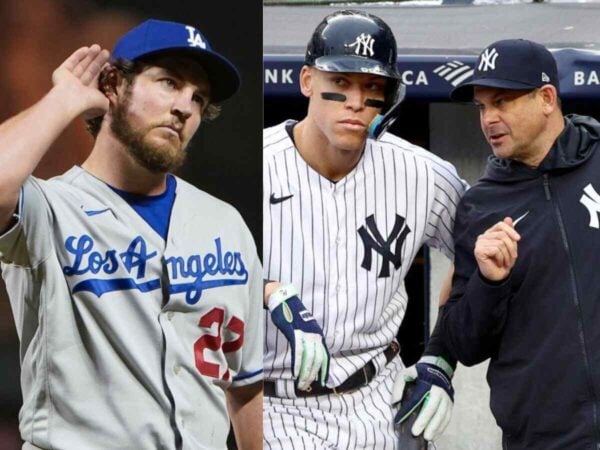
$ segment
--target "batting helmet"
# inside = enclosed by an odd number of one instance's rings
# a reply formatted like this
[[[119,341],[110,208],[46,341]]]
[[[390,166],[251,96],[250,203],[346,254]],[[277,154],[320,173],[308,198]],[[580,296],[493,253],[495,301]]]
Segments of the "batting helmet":
[[[370,131],[371,137],[378,138],[395,119],[398,113],[398,107],[404,96],[404,87],[400,81],[401,76],[397,69],[397,47],[395,38],[389,26],[380,18],[371,14],[350,10],[345,10],[333,13],[324,18],[316,28],[307,46],[305,58],[305,64],[326,72],[337,72],[379,75],[390,79],[386,87],[385,104],[382,113],[372,125]]]
[[[395,79],[401,79],[396,67],[397,57],[397,50],[395,38],[389,26],[380,18],[370,14],[351,10],[336,12],[324,18],[322,22],[317,26],[308,44],[305,59],[305,64],[327,72],[369,73]]]

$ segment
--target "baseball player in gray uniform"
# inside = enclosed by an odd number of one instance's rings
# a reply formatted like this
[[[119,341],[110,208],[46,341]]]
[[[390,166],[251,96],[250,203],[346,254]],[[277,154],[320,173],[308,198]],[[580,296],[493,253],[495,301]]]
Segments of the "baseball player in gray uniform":
[[[231,419],[240,448],[261,448],[262,371],[262,272],[253,240],[240,215],[231,207],[169,173],[184,161],[186,146],[204,118],[217,115],[216,104],[235,94],[240,81],[235,67],[212,49],[204,36],[195,27],[150,19],[122,36],[111,55],[97,45],[78,49],[52,74],[53,87],[37,104],[0,125],[0,222],[4,231],[0,239],[0,258],[21,345],[23,406],[20,413],[20,430],[25,449],[86,450],[224,449]],[[59,177],[46,181],[30,175],[65,126],[83,114],[96,140],[88,160]]]
[[[287,121],[264,131],[264,245],[265,293],[267,307],[265,361],[265,449],[396,449],[398,437],[393,424],[398,409],[392,398],[393,385],[403,368],[395,339],[408,303],[403,279],[422,244],[430,244],[453,258],[452,228],[455,208],[466,187],[451,164],[422,149],[384,131],[397,114],[404,92],[396,66],[396,43],[390,28],[376,16],[354,11],[341,11],[326,17],[316,29],[308,45],[305,62],[300,74],[300,89],[309,100],[308,113],[301,122]],[[445,425],[440,422],[428,437],[432,439]],[[429,420],[416,433],[422,433]]]

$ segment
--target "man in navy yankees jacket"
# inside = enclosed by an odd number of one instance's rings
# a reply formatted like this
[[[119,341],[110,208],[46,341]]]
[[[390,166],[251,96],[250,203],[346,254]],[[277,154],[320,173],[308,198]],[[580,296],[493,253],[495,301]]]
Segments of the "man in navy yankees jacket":
[[[503,433],[504,449],[600,449],[600,284],[597,277],[600,242],[600,124],[590,117],[562,115],[556,64],[552,54],[541,45],[525,40],[503,40],[490,45],[480,55],[473,78],[453,91],[452,98],[461,101],[473,100],[480,112],[481,128],[493,151],[483,177],[464,196],[458,208],[454,233],[456,255],[452,294],[442,311],[438,329],[439,335],[453,356],[467,366],[491,358],[487,378],[491,388],[491,409]]]

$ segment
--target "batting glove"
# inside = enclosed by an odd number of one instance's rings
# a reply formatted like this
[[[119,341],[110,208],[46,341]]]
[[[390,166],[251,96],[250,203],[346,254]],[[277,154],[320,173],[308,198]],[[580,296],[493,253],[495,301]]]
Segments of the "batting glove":
[[[420,411],[411,429],[413,436],[419,436],[422,432],[424,437],[428,442],[437,439],[449,423],[452,413],[454,392],[451,382],[453,372],[452,368],[442,357],[424,356],[416,364],[404,370],[396,380],[393,390],[392,399],[393,403],[401,402],[401,407],[395,418],[395,425],[403,423],[420,407]],[[406,398],[403,397],[407,383],[414,383]]]
[[[329,354],[325,345],[322,329],[300,300],[295,289],[292,285],[283,285],[276,290],[269,296],[268,307],[273,322],[284,335],[290,344],[292,352],[292,369],[294,377],[297,381],[297,387],[301,390],[308,390],[312,382],[318,379],[324,387],[328,376],[329,364]]]

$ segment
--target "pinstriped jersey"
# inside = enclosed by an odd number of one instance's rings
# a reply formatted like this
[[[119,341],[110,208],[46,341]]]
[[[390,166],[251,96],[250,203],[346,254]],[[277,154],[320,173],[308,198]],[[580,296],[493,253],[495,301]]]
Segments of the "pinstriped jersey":
[[[328,386],[337,386],[372,359],[378,369],[386,363],[382,352],[395,338],[405,313],[407,301],[404,279],[420,247],[425,244],[438,248],[453,260],[452,232],[456,207],[466,188],[466,183],[460,179],[452,165],[427,151],[386,132],[379,141],[367,140],[363,154],[357,166],[343,179],[333,182],[320,175],[307,164],[296,149],[286,130],[286,123],[264,130],[264,227],[264,266],[265,278],[295,285],[303,302],[323,328],[326,344],[332,356]],[[265,349],[265,379],[292,380],[290,348],[285,338],[267,318]],[[279,382],[278,388],[292,393],[292,382]]]
[[[62,176],[45,182],[30,176],[22,187],[17,223],[0,238],[0,259],[21,344],[23,406],[19,415],[22,438],[39,447],[58,449],[224,449],[229,426],[224,389],[260,381],[262,377],[262,272],[252,237],[236,210],[179,179],[166,241],[111,188],[77,166]]]

